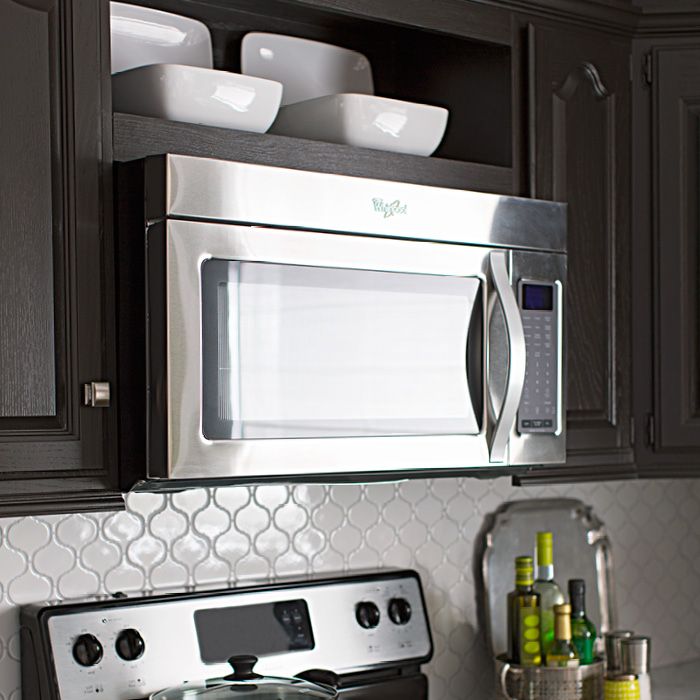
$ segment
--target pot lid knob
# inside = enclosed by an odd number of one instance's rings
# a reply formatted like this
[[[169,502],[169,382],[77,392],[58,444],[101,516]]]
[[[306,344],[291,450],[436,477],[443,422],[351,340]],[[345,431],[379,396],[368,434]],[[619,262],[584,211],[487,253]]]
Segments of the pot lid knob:
[[[246,681],[259,679],[263,677],[253,671],[254,665],[258,662],[258,658],[253,655],[237,655],[229,658],[228,662],[233,669],[233,673],[224,677],[224,680],[231,681]]]

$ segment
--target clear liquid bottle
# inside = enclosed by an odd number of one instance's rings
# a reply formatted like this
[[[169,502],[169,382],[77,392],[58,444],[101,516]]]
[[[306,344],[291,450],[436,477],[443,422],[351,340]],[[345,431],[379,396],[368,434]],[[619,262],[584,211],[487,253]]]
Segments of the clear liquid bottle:
[[[571,635],[571,607],[568,603],[554,606],[555,622],[555,637],[553,642],[546,657],[546,667],[559,667],[574,668],[579,666],[580,662],[578,652],[572,642]]]
[[[563,604],[565,600],[560,588],[554,579],[553,540],[552,532],[537,532],[537,577],[532,588],[540,595],[541,644],[543,654],[545,658],[554,640],[554,606]]]
[[[578,652],[581,665],[587,665],[593,663],[595,656],[596,629],[587,617],[585,609],[585,581],[581,579],[570,579],[568,583],[569,594],[572,611],[571,615],[572,641]]]
[[[507,602],[508,608],[508,657],[510,662],[516,664],[524,666],[540,666],[542,661],[540,635],[539,595],[533,591],[534,570],[532,556],[520,556],[515,559],[515,588],[508,596]]]

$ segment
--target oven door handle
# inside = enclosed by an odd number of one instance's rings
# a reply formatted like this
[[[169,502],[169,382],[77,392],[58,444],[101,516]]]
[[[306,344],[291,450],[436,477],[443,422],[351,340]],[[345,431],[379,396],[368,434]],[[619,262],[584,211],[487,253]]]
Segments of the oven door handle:
[[[500,413],[490,441],[490,463],[504,463],[510,435],[517,416],[524,385],[526,364],[526,346],[522,320],[516,296],[511,285],[507,264],[507,252],[498,251],[489,253],[489,265],[494,285],[504,316],[506,332],[509,347],[506,386]]]

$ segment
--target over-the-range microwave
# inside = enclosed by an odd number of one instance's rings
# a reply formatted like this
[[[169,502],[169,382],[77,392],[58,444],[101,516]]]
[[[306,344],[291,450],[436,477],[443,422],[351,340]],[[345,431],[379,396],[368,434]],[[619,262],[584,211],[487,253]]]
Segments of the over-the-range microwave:
[[[563,204],[419,185],[167,154],[130,164],[119,171],[118,206],[120,460],[130,485],[150,490],[216,483],[390,479],[565,462],[565,376],[566,208]]]

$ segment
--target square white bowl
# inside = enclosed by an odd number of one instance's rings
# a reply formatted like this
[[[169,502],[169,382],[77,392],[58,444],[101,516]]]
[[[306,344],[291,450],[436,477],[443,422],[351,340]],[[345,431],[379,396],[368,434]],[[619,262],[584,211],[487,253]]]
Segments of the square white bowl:
[[[282,92],[282,85],[277,82],[224,71],[181,65],[157,64],[132,69],[112,76],[113,108],[117,111],[171,120],[262,133],[267,131],[278,113]]]
[[[111,48],[111,72],[115,73],[146,65],[164,63],[197,66],[204,68],[213,68],[211,36],[207,26],[199,21],[176,14],[119,2],[110,2]]]
[[[426,156],[431,155],[439,146],[447,126],[448,110],[444,108],[363,94],[338,94],[318,98],[281,107],[277,118],[270,129],[271,133],[401,153]]]
[[[361,53],[321,42],[284,35],[256,32],[245,34],[241,46],[241,69],[244,74],[280,81],[284,87],[282,104],[286,105],[323,96],[344,93],[374,94],[371,66],[367,58]]]

